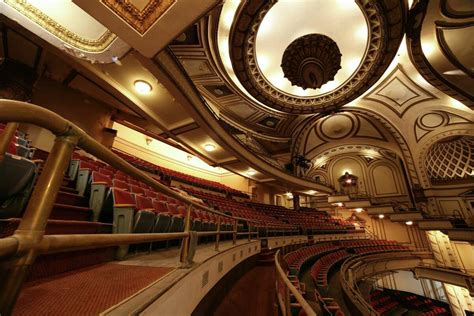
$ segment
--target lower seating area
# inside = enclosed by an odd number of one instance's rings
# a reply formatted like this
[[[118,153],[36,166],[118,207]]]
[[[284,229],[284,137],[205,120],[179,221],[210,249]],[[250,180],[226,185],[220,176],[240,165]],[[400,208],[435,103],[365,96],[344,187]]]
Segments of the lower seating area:
[[[389,251],[407,251],[407,247],[399,244],[395,241],[363,239],[357,240],[348,240],[340,241],[322,242],[300,248],[287,254],[283,258],[283,264],[286,268],[287,275],[292,282],[309,301],[316,302],[324,315],[344,315],[343,311],[335,298],[325,296],[328,292],[328,282],[331,271],[349,257],[363,253],[375,253]],[[308,285],[302,282],[302,275],[309,270],[310,277],[314,285],[314,292],[307,291]]]
[[[382,315],[388,315],[393,313],[396,309],[408,311],[412,314],[415,315],[429,316],[440,315],[444,316],[451,315],[448,304],[430,299],[416,294],[397,290],[385,289],[375,289],[370,294],[370,304],[376,311]]]

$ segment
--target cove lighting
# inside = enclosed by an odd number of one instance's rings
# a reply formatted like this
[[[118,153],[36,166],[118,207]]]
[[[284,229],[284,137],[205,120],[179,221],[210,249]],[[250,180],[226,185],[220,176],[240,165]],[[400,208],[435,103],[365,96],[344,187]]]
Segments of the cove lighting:
[[[211,152],[215,150],[216,148],[216,146],[212,144],[205,144],[204,147],[205,150],[209,152]]]
[[[251,169],[247,171],[247,174],[251,176],[252,176],[256,174],[256,171],[255,170],[251,170]]]
[[[408,225],[412,225],[413,223],[413,221],[406,221],[405,224]]]
[[[379,219],[383,219],[384,218],[384,214],[380,214],[379,216],[378,214]]]
[[[134,82],[134,86],[136,91],[141,94],[147,94],[151,92],[152,88],[152,86],[147,82],[142,80],[138,80]]]
[[[317,192],[314,190],[309,190],[308,193],[310,194],[314,194]]]

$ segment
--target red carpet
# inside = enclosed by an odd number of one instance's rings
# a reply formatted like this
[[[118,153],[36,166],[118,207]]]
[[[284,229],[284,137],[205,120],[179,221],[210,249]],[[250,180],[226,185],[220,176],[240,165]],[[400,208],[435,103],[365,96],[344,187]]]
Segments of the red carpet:
[[[160,278],[173,269],[167,268],[123,265],[112,263],[105,264],[61,274],[35,281],[26,284],[17,302],[13,315],[27,315],[31,316],[46,315],[96,315],[132,295]]]

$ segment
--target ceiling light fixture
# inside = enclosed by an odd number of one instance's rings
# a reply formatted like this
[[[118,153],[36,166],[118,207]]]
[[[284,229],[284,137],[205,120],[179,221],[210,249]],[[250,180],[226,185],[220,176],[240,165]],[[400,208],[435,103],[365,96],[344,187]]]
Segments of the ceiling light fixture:
[[[354,210],[358,213],[360,213],[365,209],[361,208],[357,208]]]
[[[147,94],[151,92],[152,88],[152,87],[148,82],[141,80],[136,80],[134,83],[135,90],[139,93],[142,94]]]
[[[384,214],[380,214],[379,216],[378,214],[379,219],[383,219],[385,217]]]
[[[215,150],[216,148],[216,146],[212,144],[205,144],[204,147],[205,150],[209,152],[211,152]]]
[[[408,225],[413,225],[413,221],[406,221],[405,224]]]
[[[247,174],[251,176],[255,175],[256,173],[256,171],[251,169],[247,171]]]
[[[314,194],[317,192],[314,190],[309,190],[308,193],[310,194]]]
[[[343,205],[344,204],[340,202],[338,203],[337,204],[338,207],[342,207]]]

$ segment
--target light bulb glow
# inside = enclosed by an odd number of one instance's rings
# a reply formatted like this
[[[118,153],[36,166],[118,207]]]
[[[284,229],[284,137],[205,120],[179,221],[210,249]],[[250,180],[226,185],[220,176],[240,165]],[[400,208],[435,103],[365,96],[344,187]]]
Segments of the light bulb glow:
[[[408,225],[413,225],[413,221],[406,221],[405,224]]]
[[[142,80],[138,80],[134,82],[134,86],[136,91],[141,94],[147,94],[151,92],[152,90],[152,86],[147,82]]]
[[[358,213],[360,213],[364,210],[361,208],[356,208],[355,211]]]
[[[384,214],[380,214],[379,216],[378,214],[379,219],[383,219],[385,217]]]
[[[205,150],[209,152],[211,152],[215,150],[216,148],[216,146],[212,144],[205,144],[204,147]]]

